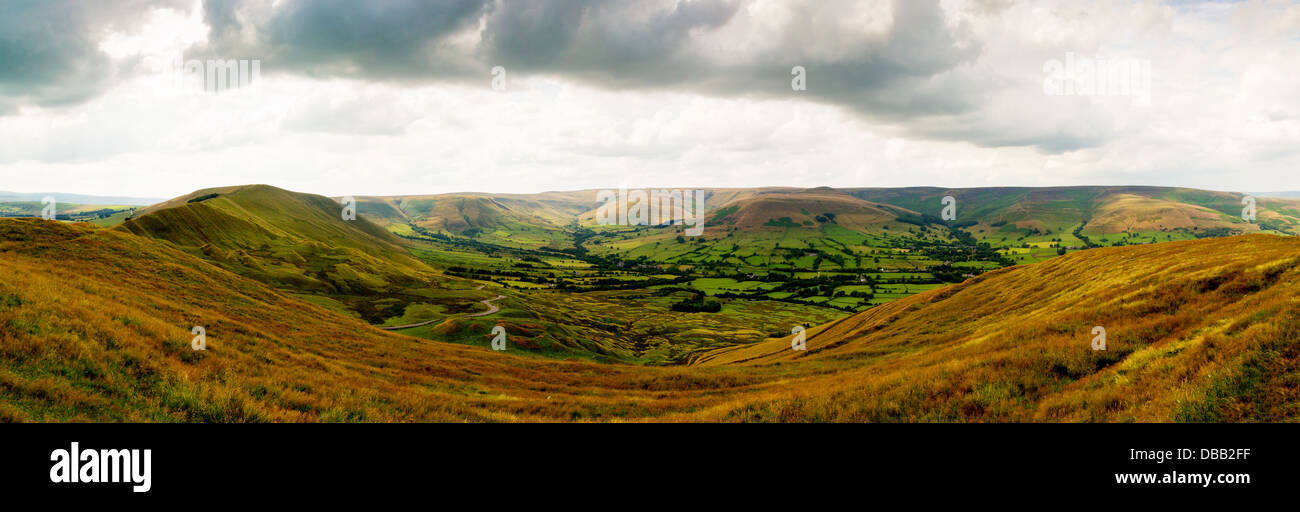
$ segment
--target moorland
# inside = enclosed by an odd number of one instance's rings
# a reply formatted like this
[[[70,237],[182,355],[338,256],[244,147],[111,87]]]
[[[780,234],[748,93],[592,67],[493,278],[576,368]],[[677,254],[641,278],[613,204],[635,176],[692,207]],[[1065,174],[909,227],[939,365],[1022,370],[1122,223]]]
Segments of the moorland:
[[[0,203],[16,218],[0,219],[0,419],[14,421],[1276,421],[1296,419],[1297,360],[1300,200],[1259,197],[1253,217],[1243,216],[1243,194],[1163,187],[708,189],[703,235],[689,237],[683,224],[607,225],[596,222],[596,191],[329,198],[259,184],[201,190],[150,206],[64,205],[55,220],[39,219],[40,204]],[[507,332],[507,350],[494,352],[488,344],[496,326]],[[806,350],[790,349],[794,326],[806,327]],[[193,350],[193,326],[206,330],[206,350]],[[1095,327],[1106,329],[1106,350],[1094,350]],[[355,219],[340,215],[344,199],[355,201]]]

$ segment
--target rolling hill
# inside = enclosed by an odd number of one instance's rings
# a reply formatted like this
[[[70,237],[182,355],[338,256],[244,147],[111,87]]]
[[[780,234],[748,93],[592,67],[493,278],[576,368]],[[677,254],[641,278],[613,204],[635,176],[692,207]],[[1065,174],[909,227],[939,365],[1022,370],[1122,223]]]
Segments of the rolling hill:
[[[1259,235],[1090,250],[1032,265],[1012,267],[898,301],[809,330],[806,352],[790,351],[788,338],[717,350],[699,357],[691,367],[650,367],[547,360],[487,349],[488,332],[480,346],[458,346],[389,333],[227,270],[169,244],[116,229],[25,219],[0,221],[0,418],[11,421],[544,421],[1274,421],[1299,419],[1300,331],[1300,240]],[[1094,324],[1107,327],[1107,351],[1094,351],[1089,345]],[[207,351],[191,351],[192,325],[207,327]]]
[[[400,303],[394,297],[435,284],[438,273],[411,255],[401,239],[360,215],[354,220],[342,219],[343,206],[327,197],[290,192],[262,184],[202,190],[146,208],[114,229],[167,242],[184,251],[206,259],[223,268],[285,290],[314,295],[334,301],[376,323],[393,313],[388,306]]]
[[[886,267],[919,269],[928,263],[892,262],[878,253],[880,248],[902,248],[912,252],[931,243],[987,244],[1012,263],[1030,263],[1088,247],[1138,244],[1262,232],[1300,235],[1300,200],[1256,197],[1257,221],[1242,220],[1242,194],[1162,187],[1107,187],[987,188],[948,189],[933,187],[887,188],[749,189],[710,197],[704,240],[680,239],[681,227],[595,227],[586,214],[579,219],[597,234],[586,241],[594,252],[662,262],[723,263],[751,272],[756,268],[790,263],[799,256],[794,251],[859,262],[864,254]],[[956,199],[956,218],[948,221],[941,219],[946,195]],[[997,259],[982,255],[983,262]]]
[[[1257,221],[1242,221],[1242,194],[1167,187],[1125,186],[1076,186],[1072,187],[906,188],[706,188],[706,239],[736,232],[743,241],[769,246],[761,255],[772,260],[777,239],[786,239],[785,246],[818,247],[818,240],[851,233],[903,239],[964,237],[954,228],[1003,251],[1015,261],[1031,262],[1055,256],[1055,249],[1157,242],[1260,232],[1300,234],[1300,199],[1257,197]],[[600,253],[668,261],[699,249],[675,240],[683,229],[597,225],[597,189],[533,194],[466,193],[358,198],[360,211],[385,228],[403,237],[418,237],[434,233],[461,236],[504,247],[571,249],[589,240],[588,247]],[[957,200],[956,220],[942,221],[942,197],[952,196]],[[861,236],[853,236],[852,245],[873,244]],[[852,257],[840,247],[820,249]],[[595,230],[595,236],[588,239],[582,229]]]
[[[759,194],[732,200],[713,210],[706,224],[724,229],[749,230],[780,230],[787,227],[809,229],[831,222],[850,230],[878,233],[885,227],[905,228],[905,224],[898,221],[898,217],[919,216],[917,212],[889,205],[873,203],[833,189],[823,187],[799,192],[780,192]]]
[[[847,193],[865,199],[925,212],[938,212],[942,197],[952,195],[958,203],[958,222],[969,223],[972,233],[985,228],[986,233],[975,235],[981,239],[993,239],[997,233],[1013,233],[1018,236],[1051,234],[1068,236],[1077,227],[1083,235],[1102,238],[1125,232],[1148,234],[1178,232],[1191,235],[1193,231],[1246,233],[1269,229],[1290,234],[1300,234],[1300,201],[1275,198],[1257,198],[1259,224],[1242,221],[1242,194],[1167,187],[1112,186],[1036,187],[1004,187],[953,189],[922,187],[884,189],[844,189]]]
[[[400,235],[411,235],[415,232],[463,235],[509,246],[522,247],[573,247],[565,228],[577,215],[591,208],[592,195],[582,191],[521,195],[468,193],[380,197],[357,197],[358,211],[374,219],[376,223]]]
[[[148,206],[162,201],[164,199],[131,197],[97,196],[93,195],[58,193],[58,192],[19,193],[0,191],[0,202],[34,202],[38,203],[45,197],[53,197],[57,202],[87,205],[113,205]]]

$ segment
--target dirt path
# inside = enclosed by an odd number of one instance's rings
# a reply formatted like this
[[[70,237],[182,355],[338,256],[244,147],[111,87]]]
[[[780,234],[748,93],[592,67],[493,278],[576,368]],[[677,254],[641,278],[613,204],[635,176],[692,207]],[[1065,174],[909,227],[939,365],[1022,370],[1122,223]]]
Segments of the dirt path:
[[[484,316],[496,313],[500,310],[498,306],[491,303],[506,298],[504,295],[498,295],[496,298],[479,301],[490,309],[486,311],[467,315],[466,318],[470,318]],[[380,329],[392,331],[424,326],[440,321],[439,319],[406,325],[386,327],[379,327]]]

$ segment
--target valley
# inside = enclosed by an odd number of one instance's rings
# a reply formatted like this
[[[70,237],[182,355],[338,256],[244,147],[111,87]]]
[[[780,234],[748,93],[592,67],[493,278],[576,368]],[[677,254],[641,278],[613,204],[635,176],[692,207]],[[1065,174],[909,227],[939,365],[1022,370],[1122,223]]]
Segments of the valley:
[[[1262,198],[1255,224],[1231,215],[1239,195],[1138,187],[1063,187],[1055,189],[711,189],[703,235],[686,236],[682,225],[622,226],[595,224],[593,194],[585,191],[502,197],[473,194],[358,199],[358,218],[344,221],[339,200],[259,185],[205,189],[132,212],[112,225],[30,219],[0,219],[0,397],[0,418],[16,421],[605,421],[1224,421],[1297,419],[1292,397],[1297,306],[1299,200]],[[189,351],[191,326],[206,327],[210,350]],[[1103,324],[1111,337],[1106,351],[1089,349],[1092,327]],[[790,350],[792,326],[807,327],[807,350]],[[486,346],[496,326],[506,332],[507,350],[496,353]],[[940,218],[944,196],[956,197],[957,219]]]

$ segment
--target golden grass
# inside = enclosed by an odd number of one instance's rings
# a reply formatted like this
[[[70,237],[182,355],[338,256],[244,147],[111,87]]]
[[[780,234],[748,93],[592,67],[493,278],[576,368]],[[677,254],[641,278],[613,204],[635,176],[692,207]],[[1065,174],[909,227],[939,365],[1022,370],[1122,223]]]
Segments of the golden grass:
[[[0,421],[1127,421],[1289,421],[1297,419],[1297,352],[1300,240],[1263,235],[1084,251],[1033,265],[1000,270],[963,283],[902,299],[808,332],[808,351],[790,352],[788,338],[706,353],[695,366],[662,368],[551,360],[418,339],[381,331],[355,319],[303,301],[168,246],[121,231],[34,220],[0,221]],[[1108,351],[1094,353],[1089,345],[1094,324],[1108,328]],[[208,351],[196,353],[189,346],[195,324],[208,328]]]
[[[1300,417],[1295,390],[1300,309],[1297,303],[1297,281],[1300,277],[1300,241],[1289,237],[1251,236],[1086,251],[1041,263],[1001,270],[959,284],[899,300],[809,332],[806,352],[790,351],[788,338],[744,347],[719,350],[700,357],[699,366],[821,364],[834,370],[834,377],[811,392],[767,404],[748,413],[823,420],[872,421],[1210,421],[1233,420],[1293,421]],[[1098,324],[1107,329],[1107,351],[1091,350],[1091,329]]]

